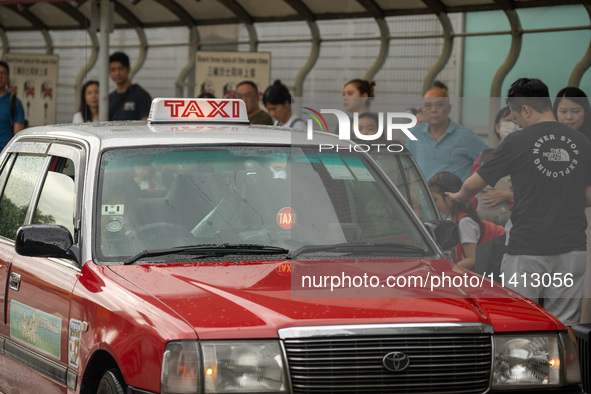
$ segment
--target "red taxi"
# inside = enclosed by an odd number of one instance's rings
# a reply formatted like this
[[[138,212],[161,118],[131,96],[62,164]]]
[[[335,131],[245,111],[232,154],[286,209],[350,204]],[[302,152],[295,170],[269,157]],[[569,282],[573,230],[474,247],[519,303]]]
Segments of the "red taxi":
[[[453,223],[433,220],[424,225],[371,157],[333,135],[248,125],[244,103],[238,100],[155,99],[148,122],[57,125],[27,129],[14,138],[0,157],[0,391],[26,393],[488,393],[581,393],[579,366],[574,343],[561,323],[537,305],[447,261],[441,252],[458,242]],[[319,152],[321,142],[342,148]]]

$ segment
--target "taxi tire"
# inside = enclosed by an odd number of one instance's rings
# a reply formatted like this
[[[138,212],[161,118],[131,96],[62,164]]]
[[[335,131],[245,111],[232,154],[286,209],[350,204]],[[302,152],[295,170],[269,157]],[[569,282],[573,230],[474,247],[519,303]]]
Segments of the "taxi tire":
[[[123,380],[118,370],[117,369],[113,369],[105,372],[102,377],[97,390],[97,394],[125,394],[123,386],[121,383]]]

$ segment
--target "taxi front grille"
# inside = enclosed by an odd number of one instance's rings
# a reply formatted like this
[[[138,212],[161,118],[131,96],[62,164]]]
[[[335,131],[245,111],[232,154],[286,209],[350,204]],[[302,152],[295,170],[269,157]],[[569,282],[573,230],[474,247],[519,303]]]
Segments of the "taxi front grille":
[[[490,335],[415,335],[371,337],[284,338],[284,345],[287,357],[293,394],[309,393],[481,393],[488,390],[491,370],[492,350],[492,340]],[[386,362],[394,371],[385,368],[383,360],[388,354],[390,358],[407,356],[409,361],[408,366],[403,370],[395,371],[401,368],[401,362],[394,368]]]

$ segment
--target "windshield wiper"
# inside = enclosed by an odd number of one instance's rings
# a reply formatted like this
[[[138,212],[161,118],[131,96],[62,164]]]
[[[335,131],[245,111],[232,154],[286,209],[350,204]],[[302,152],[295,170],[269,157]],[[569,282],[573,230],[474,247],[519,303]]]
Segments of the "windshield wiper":
[[[145,250],[134,255],[125,260],[123,264],[126,265],[132,264],[140,259],[147,257],[154,257],[172,254],[188,254],[211,255],[221,256],[231,254],[286,254],[290,251],[284,248],[267,245],[249,244],[226,244],[206,244],[187,246],[181,246],[163,249]]]
[[[373,243],[365,242],[363,243],[346,243],[323,245],[304,245],[288,253],[286,259],[292,259],[301,254],[307,253],[324,252],[334,252],[347,253],[349,254],[359,252],[372,254],[396,251],[400,251],[416,253],[427,253],[428,251],[419,247],[402,243],[395,242],[387,243]],[[387,251],[380,250],[387,247]]]

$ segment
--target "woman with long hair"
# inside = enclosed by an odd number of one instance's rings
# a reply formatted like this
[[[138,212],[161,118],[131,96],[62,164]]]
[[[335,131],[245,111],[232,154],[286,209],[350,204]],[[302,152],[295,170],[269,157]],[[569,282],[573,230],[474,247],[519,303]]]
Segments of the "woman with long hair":
[[[94,122],[99,120],[98,108],[99,102],[99,86],[98,81],[90,80],[84,84],[81,90],[80,106],[78,111],[73,118],[73,123]]]

